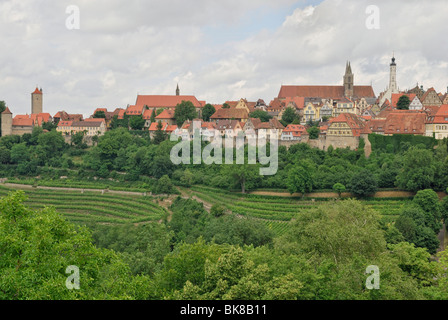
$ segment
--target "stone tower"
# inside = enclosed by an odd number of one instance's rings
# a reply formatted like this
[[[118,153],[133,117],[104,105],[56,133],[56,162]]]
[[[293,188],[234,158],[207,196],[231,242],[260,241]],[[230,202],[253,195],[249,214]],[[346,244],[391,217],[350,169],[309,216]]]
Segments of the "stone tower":
[[[38,114],[43,113],[43,93],[41,88],[40,91],[37,87],[36,89],[31,95],[32,97],[31,114]]]
[[[1,115],[1,136],[7,136],[12,135],[12,123],[13,121],[12,116],[13,116],[11,112],[8,107],[7,107],[3,113]]]
[[[180,96],[180,92],[179,85],[177,85],[176,92],[176,96]]]
[[[390,66],[390,82],[389,87],[392,93],[398,93],[397,76],[397,66],[395,61],[396,61],[395,57],[393,57]]]
[[[350,62],[347,62],[345,75],[344,76],[344,95],[349,98],[354,96],[354,75],[353,75],[351,67]]]

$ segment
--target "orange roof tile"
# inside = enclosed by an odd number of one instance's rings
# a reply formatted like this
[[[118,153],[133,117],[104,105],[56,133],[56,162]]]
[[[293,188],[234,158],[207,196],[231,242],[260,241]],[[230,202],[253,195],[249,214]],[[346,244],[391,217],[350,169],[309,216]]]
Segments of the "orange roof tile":
[[[34,124],[33,120],[30,118],[26,119],[20,118],[14,118],[12,122],[12,126],[19,126],[26,127],[24,126],[32,127]]]
[[[174,119],[175,112],[174,110],[164,109],[161,114],[160,114],[155,118],[158,120]]]
[[[448,124],[448,105],[442,105],[434,118],[433,123],[440,124]]]
[[[278,98],[295,97],[306,97],[327,98],[338,99],[344,97],[344,86],[330,86],[325,85],[321,86],[282,86]],[[354,96],[359,97],[376,97],[372,86],[354,86]]]
[[[146,106],[150,108],[174,108],[183,101],[191,101],[196,108],[201,108],[203,107],[199,101],[193,96],[178,96],[156,95],[139,95],[137,98],[136,105],[138,108],[142,108]]]
[[[142,115],[144,110],[145,109],[141,106],[137,106],[133,105],[131,106],[129,106],[126,111],[126,114],[131,116],[136,115]]]
[[[409,100],[412,102],[415,98],[418,95],[414,94],[398,93],[396,94],[392,94],[391,103],[392,106],[395,107],[396,107],[398,102],[402,95],[403,96],[408,96]]]
[[[4,114],[12,114],[12,113],[8,107],[6,107],[6,109],[1,113]]]
[[[403,134],[424,135],[426,131],[425,125],[426,119],[426,114],[419,112],[391,112],[387,117],[385,123],[385,134],[391,135],[394,134]]]
[[[40,90],[36,87],[35,91],[31,94],[41,94],[42,95],[43,94],[41,90]]]

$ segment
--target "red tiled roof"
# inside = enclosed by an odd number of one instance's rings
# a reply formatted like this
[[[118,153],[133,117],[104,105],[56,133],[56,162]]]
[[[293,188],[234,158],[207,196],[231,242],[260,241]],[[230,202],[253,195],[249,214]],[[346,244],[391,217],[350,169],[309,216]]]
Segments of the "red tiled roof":
[[[216,113],[211,116],[211,119],[217,120],[222,119],[222,120],[239,119],[246,119],[250,118],[248,113],[245,109],[227,108],[222,108],[215,112]]]
[[[33,120],[30,118],[25,119],[23,118],[19,118],[15,117],[12,122],[12,126],[27,126],[32,127],[34,124]]]
[[[173,132],[179,127],[176,125],[168,125],[166,128],[166,132],[169,133]]]
[[[154,109],[148,109],[146,110],[145,110],[143,114],[143,118],[146,120],[150,120]]]
[[[278,98],[295,97],[307,97],[326,98],[339,99],[344,97],[345,90],[344,86],[325,86],[282,86]],[[372,86],[354,86],[354,96],[359,97],[376,97]]]
[[[143,106],[139,106],[131,105],[133,106],[129,106],[126,111],[126,114],[131,116],[136,115],[142,115],[144,110]]]
[[[442,105],[434,118],[433,123],[442,124],[448,124],[448,105]]]
[[[1,113],[4,114],[12,114],[12,113],[8,107],[6,107],[6,109]]]
[[[396,107],[398,102],[402,95],[403,96],[408,96],[408,97],[411,103],[415,98],[416,96],[416,94],[396,93],[398,94],[392,94],[391,103],[392,106],[395,107]]]
[[[157,121],[158,120],[174,119],[175,113],[175,111],[173,110],[165,109],[161,114],[156,117]]]
[[[58,127],[71,127],[73,123],[73,121],[61,121],[58,123]]]
[[[303,109],[305,106],[305,97],[286,97],[284,101],[283,102],[285,103],[285,107],[288,106],[289,103],[292,102],[295,104],[298,109]]]
[[[283,131],[283,133],[293,133],[291,134],[295,137],[299,137],[303,134],[307,134],[307,130],[305,126],[301,125],[297,125],[289,124]]]
[[[388,115],[385,122],[385,134],[391,135],[394,134],[403,134],[424,135],[426,131],[425,125],[426,119],[426,114],[421,112],[414,112],[408,111],[406,112],[393,112]]]
[[[352,130],[353,136],[359,136],[362,132],[364,128],[365,124],[365,123],[361,118],[354,114],[348,113],[342,113],[337,117],[330,120],[330,124],[337,123],[346,123]]]
[[[31,94],[41,94],[42,95],[43,94],[41,90],[40,90],[36,87],[35,91]]]
[[[158,127],[159,123],[157,122],[152,122],[150,126],[149,131],[157,131],[158,129]],[[167,123],[162,122],[162,131],[165,131],[167,129],[168,125]]]
[[[440,110],[440,106],[426,106],[425,108],[424,106],[424,111],[426,112],[428,116],[435,116],[438,112]]]
[[[198,101],[196,97],[192,96],[178,96],[156,95],[138,95],[136,103],[136,107],[141,108],[147,106],[150,108],[174,108],[183,101],[188,101],[192,102],[195,108],[203,108],[202,104]]]

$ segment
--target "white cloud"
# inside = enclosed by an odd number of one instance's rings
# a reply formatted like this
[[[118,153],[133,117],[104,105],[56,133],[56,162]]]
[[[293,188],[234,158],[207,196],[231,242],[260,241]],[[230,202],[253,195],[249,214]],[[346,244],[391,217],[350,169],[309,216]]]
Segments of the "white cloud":
[[[0,2],[0,24],[2,47],[0,54],[0,100],[5,100],[15,114],[30,112],[30,94],[36,85],[44,87],[45,110],[53,114],[61,110],[90,115],[97,106],[124,107],[135,102],[136,94],[173,94],[178,82],[182,94],[195,94],[199,99],[214,103],[245,98],[252,100],[263,99],[268,102],[278,94],[281,84],[341,84],[346,61],[350,59],[357,84],[373,84],[377,94],[387,86],[390,57],[395,50],[398,66],[398,80],[401,89],[412,87],[417,83],[445,91],[448,84],[448,43],[444,40],[448,30],[446,19],[448,8],[442,0],[424,2],[412,0],[390,1],[328,0],[312,7],[303,1],[283,0],[274,2],[268,0],[222,1],[140,0],[128,1],[110,0],[106,1],[66,0],[55,2],[50,5],[44,0],[8,0]],[[272,11],[294,5],[298,7],[284,16],[277,29],[266,28],[269,17],[253,18],[260,6]],[[66,15],[65,10],[68,5],[79,5],[81,16],[81,29],[69,31],[65,26]],[[368,30],[365,25],[367,5],[376,4],[380,8],[381,30]],[[211,44],[212,30],[249,34],[244,39]],[[247,27],[248,16],[256,22]]]

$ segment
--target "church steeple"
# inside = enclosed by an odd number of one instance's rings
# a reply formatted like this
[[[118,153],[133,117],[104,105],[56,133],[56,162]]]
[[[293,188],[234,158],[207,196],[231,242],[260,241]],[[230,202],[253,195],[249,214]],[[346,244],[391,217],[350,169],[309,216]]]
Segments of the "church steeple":
[[[346,69],[344,77],[344,94],[346,97],[350,97],[354,96],[354,75],[352,71],[350,62],[348,61],[346,65]]]
[[[176,92],[176,96],[180,96],[180,91],[178,83],[177,85]]]
[[[394,58],[394,54],[390,66],[390,81],[389,88],[391,89],[392,93],[398,93],[397,76],[397,66],[395,56]]]

